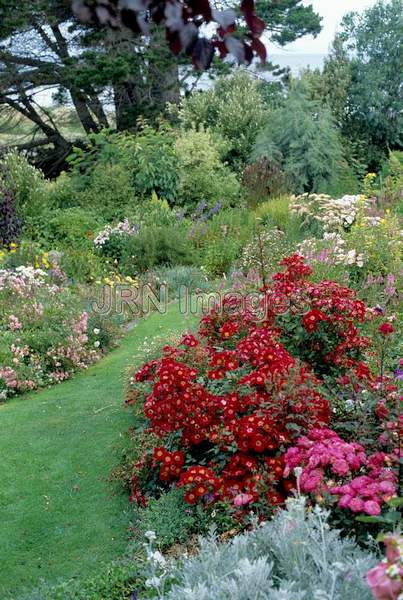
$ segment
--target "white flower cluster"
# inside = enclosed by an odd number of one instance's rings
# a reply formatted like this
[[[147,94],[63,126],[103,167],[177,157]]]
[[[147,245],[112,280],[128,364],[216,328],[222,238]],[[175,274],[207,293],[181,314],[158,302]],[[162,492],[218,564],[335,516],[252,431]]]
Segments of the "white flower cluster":
[[[312,220],[319,222],[323,227],[324,231],[331,232],[349,229],[355,223],[359,210],[368,207],[364,196],[356,195],[346,195],[338,199],[334,199],[327,195],[323,194],[306,194],[297,197],[293,197],[290,207],[291,212],[297,214],[307,221]]]
[[[346,249],[346,242],[339,233],[325,233],[322,240],[318,240],[314,238],[305,239],[298,247],[298,252],[304,256],[310,261],[335,264],[342,264],[348,266],[355,265],[361,269],[364,265],[365,257],[363,253],[358,253],[356,249]]]
[[[0,269],[0,290],[6,288],[12,288],[16,293],[35,287],[39,287],[46,282],[47,273],[41,269],[37,269],[31,266],[20,266],[15,269]]]
[[[126,217],[122,222],[120,222],[115,226],[108,225],[98,234],[94,240],[94,245],[99,248],[103,246],[109,240],[112,235],[137,235],[139,231],[139,226],[136,224],[130,225],[129,221]]]

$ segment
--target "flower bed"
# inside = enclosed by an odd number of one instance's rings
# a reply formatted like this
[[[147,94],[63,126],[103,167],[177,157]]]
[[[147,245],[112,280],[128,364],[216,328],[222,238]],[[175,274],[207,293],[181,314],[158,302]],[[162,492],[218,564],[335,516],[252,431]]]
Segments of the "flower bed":
[[[2,313],[0,317],[0,401],[5,400],[17,394],[62,381],[70,377],[74,371],[85,368],[100,357],[102,353],[113,340],[114,335],[109,324],[83,310],[82,300],[61,282],[60,274],[31,267],[21,266],[14,269],[0,269],[0,303],[2,307]]]
[[[382,507],[397,491],[398,418],[396,412],[396,386],[383,375],[377,378],[365,362],[367,353],[374,350],[372,340],[362,334],[363,326],[377,318],[351,290],[331,281],[311,282],[311,269],[298,254],[281,261],[283,269],[260,292],[259,311],[238,294],[230,295],[201,320],[198,335],[186,334],[177,345],[164,346],[161,357],[149,362],[132,374],[128,388],[127,405],[143,403],[150,430],[160,440],[133,467],[131,475],[131,498],[144,505],[148,496],[158,494],[172,485],[183,488],[186,501],[216,512],[222,509],[241,521],[251,509],[262,515],[270,515],[297,486],[294,467],[299,469],[301,487],[317,501],[334,503],[350,513],[379,514]],[[325,388],[329,385],[343,390],[352,385],[357,393],[361,390],[370,393],[377,403],[367,402],[373,437],[364,440],[343,438],[330,428],[338,427],[338,417]],[[387,322],[377,332],[382,341],[394,333],[393,327]],[[348,432],[345,421],[339,427]]]

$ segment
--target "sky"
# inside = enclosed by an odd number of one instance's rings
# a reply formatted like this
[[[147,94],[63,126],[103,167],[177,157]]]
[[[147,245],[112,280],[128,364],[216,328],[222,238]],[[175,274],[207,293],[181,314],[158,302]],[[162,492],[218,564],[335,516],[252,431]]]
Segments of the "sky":
[[[328,51],[342,17],[347,13],[353,11],[361,12],[375,4],[376,0],[304,0],[303,4],[308,5],[312,4],[315,11],[323,17],[322,24],[323,29],[320,35],[315,39],[311,36],[306,36],[299,40],[283,48],[278,47],[273,44],[268,45],[269,52],[277,54],[326,54]]]

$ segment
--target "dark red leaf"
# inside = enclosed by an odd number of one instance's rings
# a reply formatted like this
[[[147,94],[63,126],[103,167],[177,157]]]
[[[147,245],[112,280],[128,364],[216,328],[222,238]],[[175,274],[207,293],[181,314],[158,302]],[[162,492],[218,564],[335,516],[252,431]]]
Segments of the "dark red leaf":
[[[260,18],[254,14],[249,14],[251,15],[245,15],[245,19],[248,26],[250,30],[253,35],[259,37],[263,32],[266,26],[266,23]]]
[[[176,55],[178,55],[182,50],[182,44],[179,33],[177,32],[173,32],[169,30],[166,30],[166,37],[168,41],[171,51]]]
[[[242,0],[240,7],[241,12],[245,15],[247,14],[251,14],[255,12],[254,0]]]
[[[206,22],[210,22],[212,19],[212,12],[209,0],[189,0],[187,3],[193,16],[199,15],[203,16]]]
[[[216,40],[213,42],[215,47],[218,49],[220,56],[221,59],[223,59],[228,55],[228,51],[226,46],[224,42],[221,40]]]
[[[244,44],[244,61],[246,64],[250,64],[252,62],[254,55],[252,48],[249,44],[245,43]]]
[[[267,53],[265,45],[257,38],[253,38],[251,45],[252,49],[254,50],[264,64],[266,60]]]

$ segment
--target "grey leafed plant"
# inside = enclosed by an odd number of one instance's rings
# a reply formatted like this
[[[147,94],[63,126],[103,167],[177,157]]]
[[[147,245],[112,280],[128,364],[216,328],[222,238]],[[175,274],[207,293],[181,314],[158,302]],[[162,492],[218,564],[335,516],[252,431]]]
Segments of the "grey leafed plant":
[[[353,598],[371,600],[371,592],[365,581],[365,574],[376,561],[375,557],[358,547],[351,539],[341,538],[337,530],[331,529],[327,521],[329,514],[320,507],[308,512],[304,498],[288,500],[287,510],[281,510],[273,520],[258,527],[254,530],[237,536],[229,543],[219,544],[213,534],[209,539],[201,540],[200,552],[197,556],[185,559],[169,570],[166,565],[158,581],[158,590],[156,597],[160,600],[247,600],[349,600]]]

